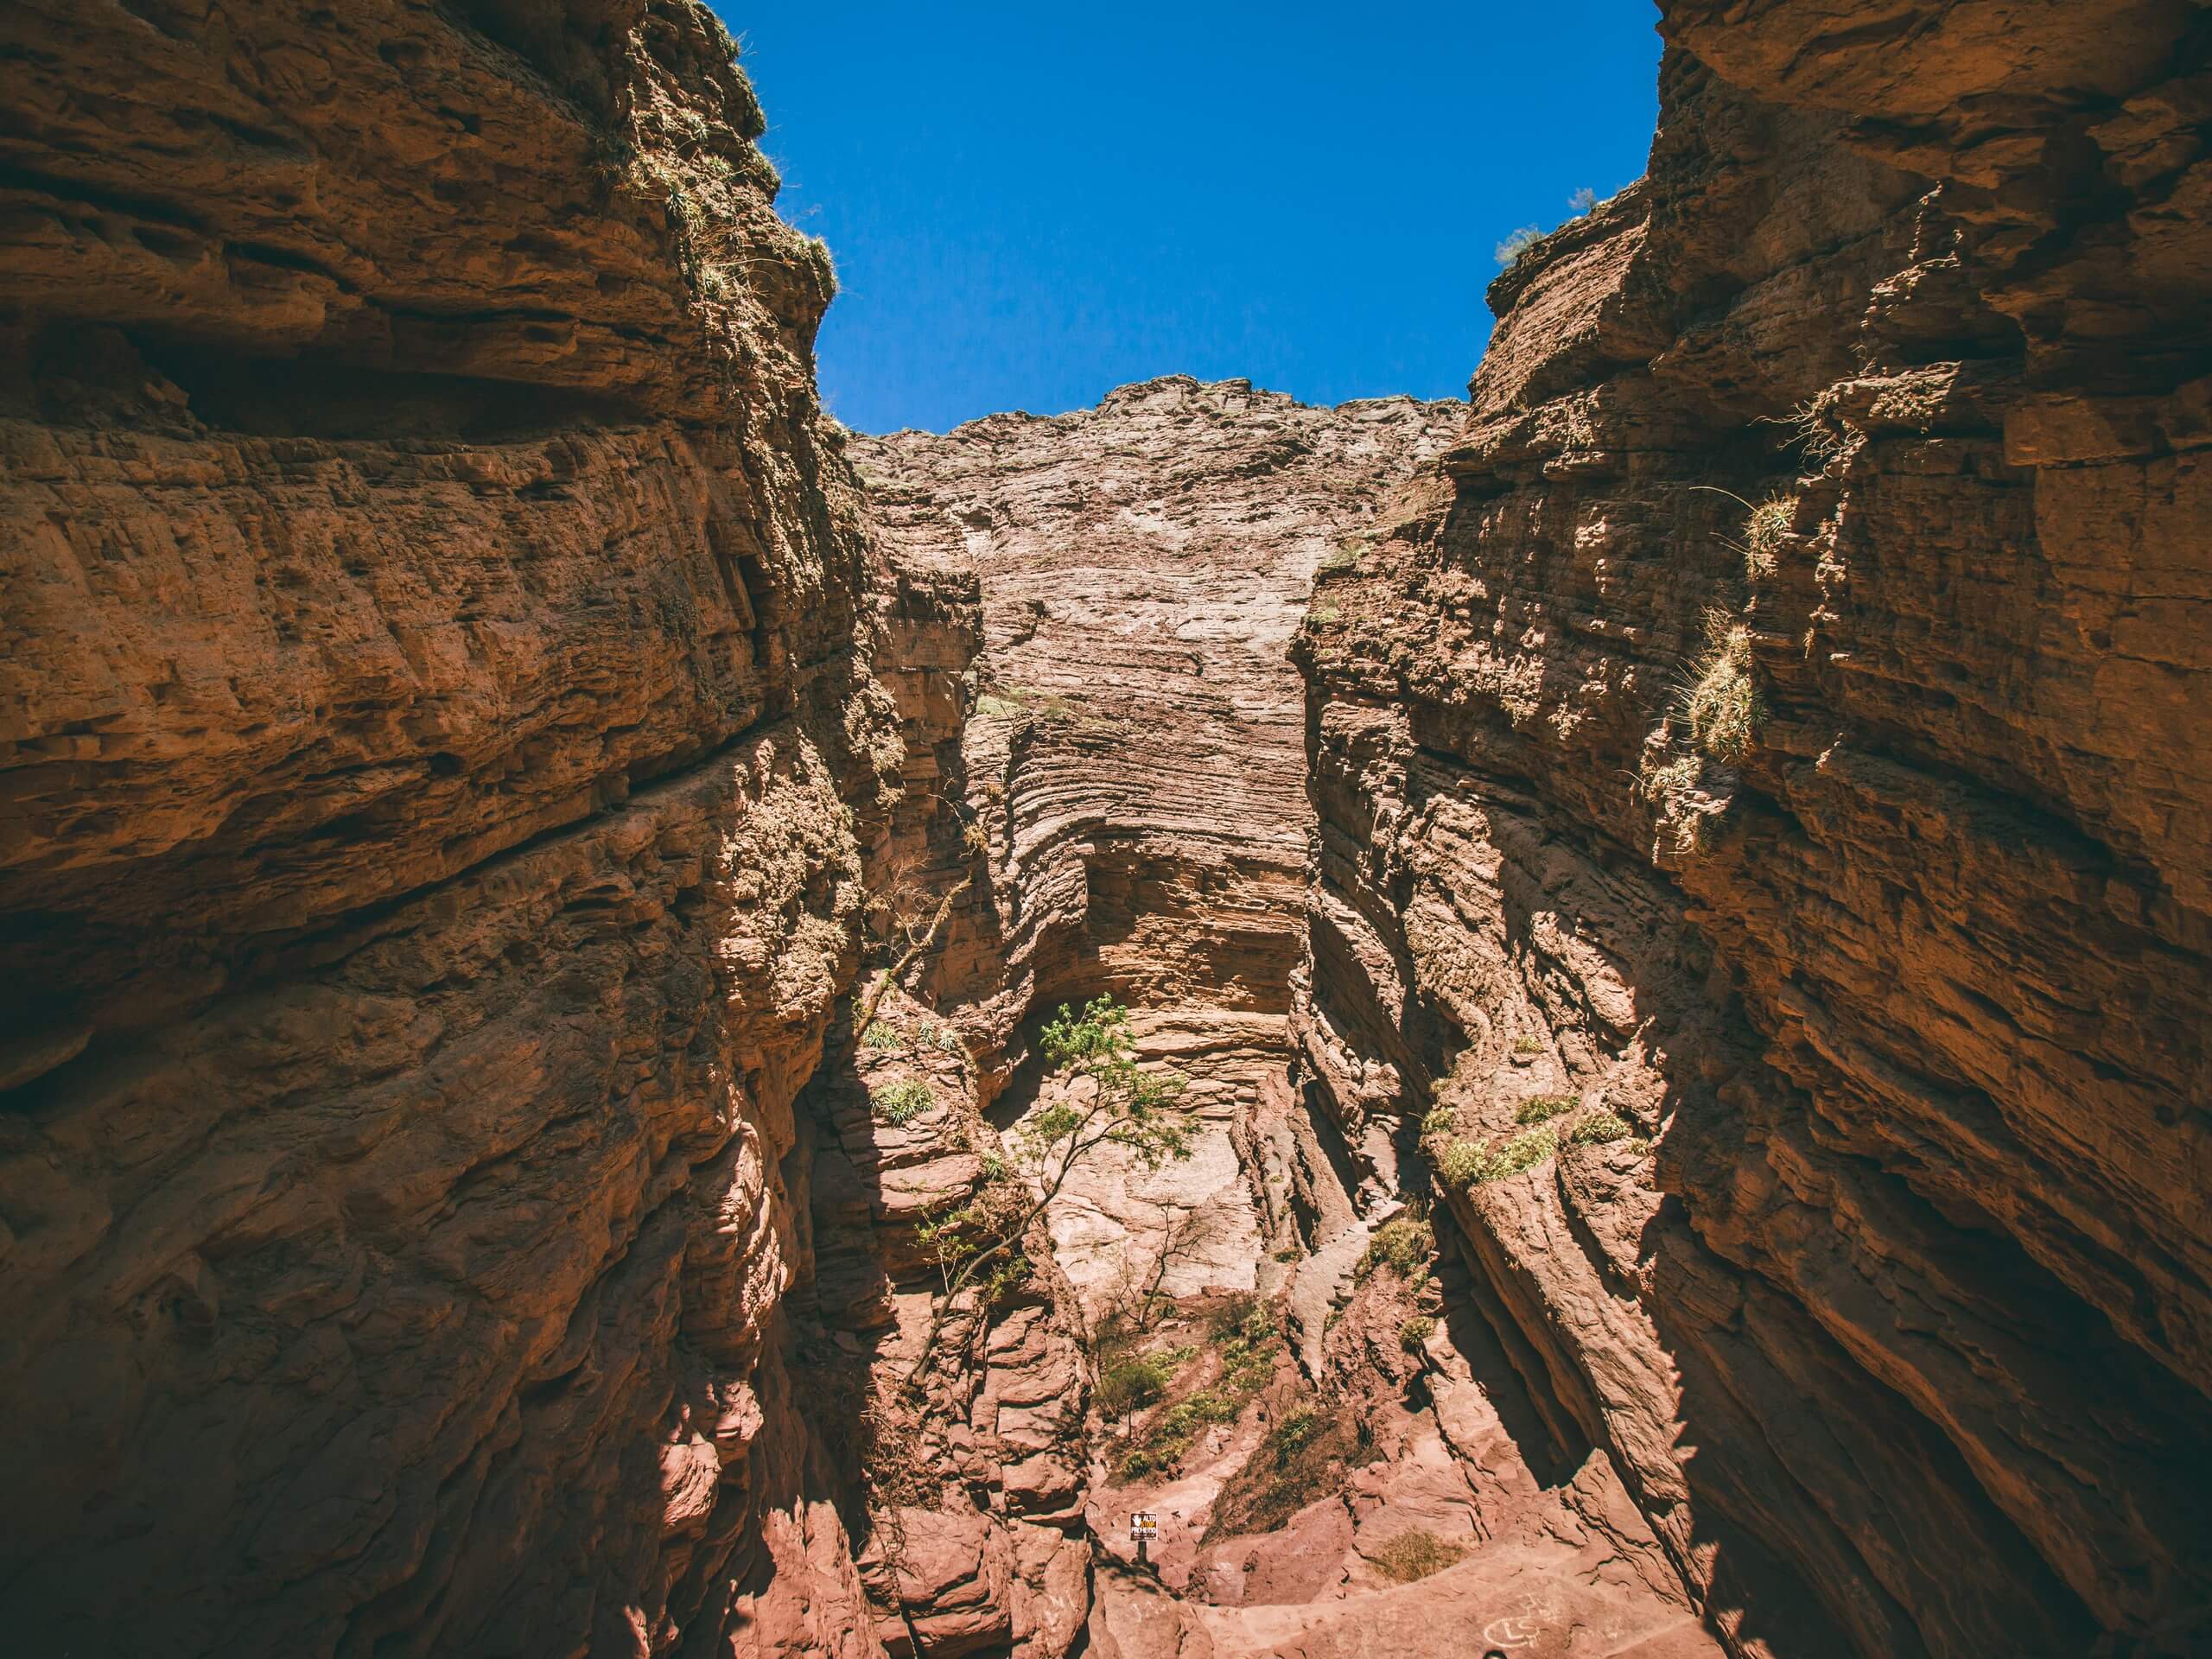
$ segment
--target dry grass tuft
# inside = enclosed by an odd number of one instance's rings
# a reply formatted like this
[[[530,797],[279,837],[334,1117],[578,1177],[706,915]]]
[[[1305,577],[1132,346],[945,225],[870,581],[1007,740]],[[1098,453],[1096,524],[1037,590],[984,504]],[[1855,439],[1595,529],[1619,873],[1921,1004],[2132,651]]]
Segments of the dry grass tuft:
[[[1522,1103],[1516,1110],[1515,1119],[1516,1124],[1525,1126],[1543,1122],[1574,1109],[1580,1103],[1576,1096],[1552,1094],[1533,1096]]]
[[[1496,1148],[1486,1150],[1466,1141],[1454,1141],[1437,1161],[1437,1173],[1448,1185],[1464,1188],[1489,1184],[1523,1173],[1552,1156],[1557,1147],[1557,1133],[1546,1124],[1523,1131]]]
[[[1378,1548],[1370,1558],[1379,1572],[1399,1584],[1413,1582],[1449,1567],[1461,1560],[1465,1551],[1421,1529],[1408,1529]]]
[[[1617,1114],[1608,1110],[1592,1113],[1580,1119],[1569,1132],[1568,1140],[1577,1144],[1603,1144],[1627,1138],[1632,1134],[1632,1127]]]
[[[1434,1234],[1425,1215],[1412,1211],[1393,1218],[1376,1231],[1354,1269],[1354,1279],[1363,1281],[1377,1268],[1387,1266],[1402,1277],[1410,1277],[1427,1262],[1435,1248]]]

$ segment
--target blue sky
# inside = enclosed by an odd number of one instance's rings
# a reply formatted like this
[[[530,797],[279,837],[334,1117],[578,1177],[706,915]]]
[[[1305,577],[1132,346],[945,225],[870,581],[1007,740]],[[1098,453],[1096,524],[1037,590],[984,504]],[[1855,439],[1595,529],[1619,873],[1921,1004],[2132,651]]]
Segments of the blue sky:
[[[1168,372],[1249,378],[1313,403],[1395,392],[1461,396],[1492,322],[1483,300],[1497,240],[1519,225],[1559,223],[1577,186],[1609,194],[1642,173],[1656,117],[1656,10],[1646,0],[1328,5],[1208,0],[1091,6],[987,0],[713,0],[736,36],[771,124],[764,145],[785,175],[782,212],[832,245],[842,285],[819,339],[820,379],[830,410],[858,430],[937,429],[1002,409],[1051,413],[1092,404],[1113,386]]]

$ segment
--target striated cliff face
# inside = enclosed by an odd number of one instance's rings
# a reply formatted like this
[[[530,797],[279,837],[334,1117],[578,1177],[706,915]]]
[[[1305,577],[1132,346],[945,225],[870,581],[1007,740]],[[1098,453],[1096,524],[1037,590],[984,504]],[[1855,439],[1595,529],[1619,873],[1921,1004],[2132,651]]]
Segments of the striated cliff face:
[[[1266,1249],[1234,1140],[1264,1089],[1281,1083],[1291,978],[1302,950],[1300,906],[1309,835],[1298,679],[1287,657],[1316,569],[1357,545],[1389,493],[1441,453],[1461,411],[1400,397],[1314,409],[1236,381],[1208,385],[1179,376],[1119,389],[1096,408],[1054,417],[996,416],[940,436],[909,432],[853,443],[886,543],[910,563],[972,571],[980,586],[984,634],[961,747],[961,808],[982,838],[983,864],[926,983],[958,1016],[1013,1111],[1025,1098],[1026,1018],[1105,992],[1138,1007],[1144,1048],[1191,1077],[1210,1126],[1197,1158],[1149,1179],[1109,1168],[1058,1228],[1060,1264],[1095,1296],[1128,1267],[1132,1235],[1157,1236],[1168,1211],[1195,1205],[1202,1213],[1178,1286],[1251,1288]]]
[[[810,349],[834,283],[824,252],[784,226],[730,40],[696,0],[31,4],[0,17],[0,1621],[41,1652],[168,1654],[1416,1656],[1446,1630],[1515,1658],[2190,1654],[2212,1630],[2212,1214],[2208,1209],[2208,695],[2211,32],[2183,1],[1666,0],[1662,124],[1645,180],[1537,244],[1491,289],[1502,323],[1464,406],[1389,399],[1313,410],[1240,382],[1150,381],[1075,414],[854,439],[820,416]],[[1008,1132],[1070,1094],[1036,1051],[1046,1012],[1105,992],[1129,1002],[1141,1058],[1188,1081],[1192,1156],[1088,1166],[984,1287],[950,1295],[943,1239],[1009,1202]],[[1141,1567],[1121,1535],[1131,1509],[1166,1520]]]
[[[827,262],[775,219],[758,111],[719,24],[689,0],[314,7],[15,5],[0,25],[5,61],[4,630],[0,661],[0,957],[13,983],[0,1064],[0,1391],[13,1427],[0,1462],[0,1619],[41,1652],[620,1653],[738,1637],[810,1651],[860,1651],[859,1587],[831,1511],[813,1503],[779,1351],[778,1294],[804,1263],[782,1166],[794,1147],[792,1103],[852,968],[863,856],[897,781],[895,709],[868,667],[874,634],[857,501],[812,391],[811,336],[830,292]]]
[[[1315,569],[1356,543],[1389,492],[1440,453],[1459,421],[1457,406],[1393,398],[1319,410],[1236,381],[1207,386],[1179,376],[1120,389],[1096,408],[1055,417],[994,416],[941,437],[914,432],[855,441],[852,451],[887,543],[909,560],[971,569],[980,580],[985,632],[975,721],[965,736],[969,779],[997,862],[1012,865],[1020,888],[988,922],[1004,978],[1033,1003],[1095,988],[1155,1001],[1200,989],[1225,1003],[1280,1014],[1300,942],[1284,899],[1301,878],[1309,824],[1297,677],[1287,658]]]
[[[1675,2],[1666,11],[1662,125],[1646,181],[1541,243],[1492,289],[1503,318],[1460,442],[1356,569],[1324,576],[1301,643],[1320,840],[1310,990],[1294,1015],[1321,1105],[1357,1141],[1379,1122],[1433,1162],[1479,1306],[1514,1352],[1555,1444],[1607,1452],[1733,1652],[1908,1654],[2185,1651],[2212,1622],[2212,1516],[2196,1477],[2208,1446],[2205,747],[2190,727],[2207,699],[2206,268],[2203,30],[2189,7],[1729,5]]]
[[[1121,389],[1096,409],[1049,419],[998,416],[950,433],[854,440],[851,450],[908,592],[979,599],[982,637],[970,643],[925,604],[905,603],[887,652],[907,746],[906,791],[885,859],[912,914],[951,905],[907,997],[887,998],[866,1040],[815,1087],[817,1298],[824,1332],[847,1332],[842,1402],[870,1402],[851,1464],[878,1631],[893,1652],[1059,1654],[1084,1641],[1115,1650],[1091,1579],[1094,1552],[1124,1522],[1100,1486],[1101,1421],[1087,1408],[1101,1333],[1148,1295],[1180,1307],[1281,1288],[1298,1238],[1283,1189],[1292,1140],[1286,1018],[1302,942],[1298,904],[1310,838],[1296,675],[1287,657],[1317,564],[1341,557],[1389,491],[1441,452],[1459,411],[1400,399],[1314,410],[1236,381],[1211,386],[1178,378]],[[1039,1268],[955,1347],[932,1351],[922,1409],[885,1386],[910,1374],[947,1301],[922,1229],[982,1195],[1005,1131],[1054,1096],[1032,1044],[1051,1008],[1104,993],[1132,1004],[1139,1054],[1184,1077],[1197,1123],[1191,1156],[1154,1170],[1113,1154],[1084,1168],[1025,1249]],[[932,1103],[904,1123],[869,1109],[872,1092],[922,1082]]]

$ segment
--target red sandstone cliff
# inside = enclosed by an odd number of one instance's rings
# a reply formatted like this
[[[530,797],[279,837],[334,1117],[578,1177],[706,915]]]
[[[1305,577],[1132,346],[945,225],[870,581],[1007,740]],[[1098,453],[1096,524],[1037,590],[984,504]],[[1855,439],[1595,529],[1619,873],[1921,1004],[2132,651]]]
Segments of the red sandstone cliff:
[[[758,112],[719,26],[690,1],[148,4],[8,13],[0,432],[0,956],[16,980],[0,1047],[0,1619],[42,1649],[129,1653],[1417,1654],[1446,1629],[1531,1656],[2180,1654],[2212,1630],[2205,1026],[2207,411],[2206,28],[2182,0],[1674,0],[1649,176],[1514,265],[1470,409],[1390,400],[1314,410],[1237,383],[1148,382],[1077,414],[850,442],[819,417],[810,372],[828,263],[775,219]],[[1138,1003],[1144,1056],[1192,1079],[1197,1154],[1158,1173],[1107,1167],[1023,1243],[1031,1265],[885,1414],[940,1306],[921,1224],[981,1191],[995,1134],[1038,1098],[1035,1017],[1099,989]],[[1167,1396],[1114,1421],[1091,1401],[1098,1317],[1157,1267]],[[950,918],[861,1040],[855,966],[947,894]],[[1117,1560],[1119,1511],[1156,1505],[1186,1524],[1147,1575]],[[870,1095],[922,1083],[927,1109],[891,1122]]]
[[[1325,579],[1303,642],[1322,847],[1301,1035],[1326,1108],[1352,1131],[1380,1119],[1452,1170],[1441,1180],[1487,1315],[1511,1339],[1557,1442],[1608,1452],[1737,1652],[1970,1655],[2189,1651],[2212,1624],[2212,1514],[2200,1489],[2208,1443],[2205,809],[2207,506],[2205,35],[2191,8],[1676,3],[1649,177],[1533,249],[1492,289],[1503,317],[1464,436],[1424,495],[1354,570]]]
[[[986,937],[986,970],[1020,994],[1010,1011],[1106,988],[1145,1002],[1188,998],[1277,1014],[1299,950],[1294,904],[1308,838],[1298,682],[1287,657],[1316,567],[1343,557],[1390,490],[1443,448],[1457,406],[1387,398],[1317,410],[1236,381],[1208,386],[1179,377],[1119,389],[1096,408],[1049,418],[999,415],[939,436],[913,432],[855,441],[853,453],[887,542],[906,558],[974,571],[982,585],[985,649],[976,665],[976,717],[966,733],[967,788],[991,845],[996,914],[969,924]]]
[[[858,505],[812,389],[811,338],[830,288],[820,252],[775,219],[759,113],[719,24],[689,2],[207,6],[17,4],[0,22],[5,62],[4,652],[0,652],[0,953],[11,979],[0,1128],[0,1389],[11,1424],[0,1467],[0,1620],[28,1652],[616,1653],[768,1632],[793,1651],[861,1651],[859,1588],[789,1402],[775,1306],[800,1260],[781,1166],[793,1146],[792,1103],[851,968],[862,850],[897,765],[892,700],[870,677]]]

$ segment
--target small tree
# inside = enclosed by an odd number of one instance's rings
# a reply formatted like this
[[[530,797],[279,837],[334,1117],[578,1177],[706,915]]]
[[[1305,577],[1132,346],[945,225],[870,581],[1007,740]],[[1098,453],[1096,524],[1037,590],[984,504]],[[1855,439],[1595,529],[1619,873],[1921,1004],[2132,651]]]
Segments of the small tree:
[[[936,878],[925,855],[909,850],[890,858],[866,893],[862,915],[867,940],[864,958],[891,958],[874,974],[852,1019],[852,1038],[856,1046],[863,1042],[882,1001],[935,947],[958,901],[976,878],[972,862],[938,893]],[[988,848],[979,822],[963,818],[963,846],[972,857]]]
[[[1103,1145],[1128,1148],[1148,1168],[1189,1155],[1191,1115],[1175,1106],[1185,1086],[1179,1075],[1147,1073],[1135,1062],[1128,1011],[1104,995],[1088,1004],[1079,1017],[1065,1004],[1042,1032],[1041,1046],[1054,1074],[1075,1084],[1086,1079],[1093,1085],[1090,1101],[1065,1100],[1030,1117],[1017,1132],[1023,1161],[1046,1189],[1046,1203],[1056,1197],[1075,1169]]]
[[[1063,1192],[1071,1177],[1107,1147],[1122,1147],[1148,1168],[1191,1155],[1192,1116],[1177,1105],[1185,1084],[1179,1075],[1147,1073],[1135,1062],[1128,1011],[1103,995],[1088,1004],[1080,1015],[1064,1004],[1042,1033],[1041,1046],[1054,1076],[1068,1083],[1071,1096],[1042,1109],[1015,1130],[1013,1165],[961,1210],[930,1224],[929,1239],[945,1273],[945,1291],[908,1378],[918,1379],[933,1354],[941,1331],[959,1298],[988,1267],[994,1280],[1011,1263],[1029,1229]]]

